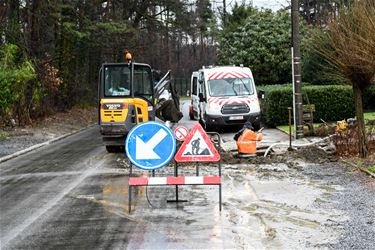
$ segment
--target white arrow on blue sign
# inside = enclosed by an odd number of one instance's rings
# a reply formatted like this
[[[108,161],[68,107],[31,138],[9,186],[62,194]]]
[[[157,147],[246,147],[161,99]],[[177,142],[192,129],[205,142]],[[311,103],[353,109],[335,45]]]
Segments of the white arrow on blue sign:
[[[172,131],[166,125],[156,122],[151,121],[142,123],[134,127],[129,133],[125,142],[126,155],[133,164],[138,167],[145,170],[153,170],[162,167],[168,163],[174,156],[176,148],[176,142]]]

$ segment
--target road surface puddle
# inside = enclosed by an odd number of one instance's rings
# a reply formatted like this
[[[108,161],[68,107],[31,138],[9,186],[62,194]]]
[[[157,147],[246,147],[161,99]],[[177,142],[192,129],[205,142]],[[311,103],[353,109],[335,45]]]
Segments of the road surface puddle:
[[[224,183],[225,196],[224,211],[229,222],[234,227],[243,227],[242,233],[235,236],[242,238],[240,242],[244,246],[238,245],[236,247],[285,248],[297,248],[327,243],[333,243],[340,234],[340,229],[331,227],[331,225],[345,221],[346,217],[340,211],[324,208],[324,203],[329,203],[327,199],[342,188],[338,186],[323,186],[316,182],[311,181],[294,169],[288,168],[286,164],[269,164],[253,166],[240,165],[237,172],[225,172]],[[261,244],[257,246],[245,244],[246,241],[252,242],[257,239]],[[253,174],[249,175],[248,168],[254,168]]]
[[[176,190],[174,186],[164,187],[144,187],[134,188],[132,203],[132,214],[128,214],[128,177],[120,174],[114,175],[105,174],[101,178],[100,192],[90,195],[76,197],[101,205],[111,216],[126,218],[139,223],[133,229],[131,240],[128,244],[128,249],[171,249],[194,248],[219,249],[217,248],[254,249],[280,248],[286,249],[314,248],[326,243],[334,243],[341,233],[340,225],[348,218],[340,211],[329,208],[330,198],[343,189],[338,185],[324,185],[318,181],[313,181],[302,174],[299,167],[284,163],[250,165],[246,164],[223,165],[222,203],[223,209],[219,212],[219,203],[218,186],[179,186],[179,198],[188,202],[175,203],[166,201],[175,198]],[[200,169],[202,175],[212,175],[217,174],[217,169],[207,166]],[[195,166],[183,168],[184,175],[195,175]]]
[[[128,197],[129,192],[128,181],[129,179],[127,175],[108,175],[108,170],[107,172],[103,171],[104,176],[100,178],[101,185],[100,186],[100,192],[92,195],[79,195],[75,198],[84,199],[93,203],[101,205],[106,211],[115,215],[119,216],[133,220],[138,220],[133,217],[129,215],[128,207],[129,202]],[[142,197],[144,193],[144,188],[133,187],[132,194],[137,197],[141,196]],[[133,200],[132,205],[132,210],[136,204],[136,200]]]

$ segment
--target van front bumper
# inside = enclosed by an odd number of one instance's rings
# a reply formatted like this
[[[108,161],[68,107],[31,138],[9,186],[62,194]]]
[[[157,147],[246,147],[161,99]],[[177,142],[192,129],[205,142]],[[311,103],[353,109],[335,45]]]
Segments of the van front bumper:
[[[238,114],[234,115],[225,115],[227,116],[219,115],[206,115],[205,118],[205,122],[210,126],[220,126],[239,125],[243,125],[246,121],[250,121],[253,124],[260,124],[261,115],[259,111],[258,113],[255,113],[243,115]]]

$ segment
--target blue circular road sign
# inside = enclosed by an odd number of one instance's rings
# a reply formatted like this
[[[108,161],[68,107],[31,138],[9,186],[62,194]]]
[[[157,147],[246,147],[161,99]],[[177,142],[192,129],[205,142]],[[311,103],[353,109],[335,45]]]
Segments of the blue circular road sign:
[[[126,155],[133,164],[138,167],[145,170],[153,170],[162,167],[168,163],[174,156],[176,148],[176,142],[172,131],[166,126],[160,123],[151,121],[142,123],[134,127],[129,133],[125,142]]]

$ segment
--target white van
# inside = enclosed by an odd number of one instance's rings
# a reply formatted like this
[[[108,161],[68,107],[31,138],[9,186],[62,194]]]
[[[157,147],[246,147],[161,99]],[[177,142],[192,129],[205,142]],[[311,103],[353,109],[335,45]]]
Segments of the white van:
[[[221,126],[232,125],[241,125],[249,120],[257,131],[260,127],[260,108],[255,85],[252,73],[250,69],[246,67],[228,66],[221,67],[215,67],[203,68],[198,71],[192,73],[191,82],[191,105],[189,113],[190,118],[198,120],[204,125],[207,130]]]

